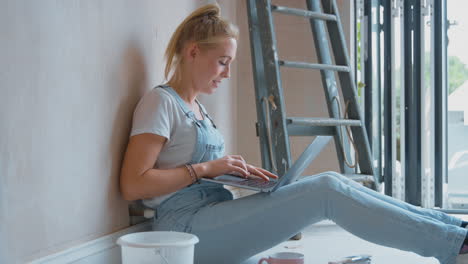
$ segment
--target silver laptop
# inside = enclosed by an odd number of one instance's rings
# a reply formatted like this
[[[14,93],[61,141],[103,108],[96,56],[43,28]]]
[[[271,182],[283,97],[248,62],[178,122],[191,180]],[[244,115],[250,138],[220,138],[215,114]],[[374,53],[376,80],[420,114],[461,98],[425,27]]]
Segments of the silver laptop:
[[[309,145],[285,174],[277,179],[270,179],[270,182],[256,177],[247,179],[230,175],[222,175],[212,179],[203,178],[200,180],[243,188],[261,192],[273,192],[282,186],[286,185],[297,180],[297,178],[301,176],[303,172],[308,166],[318,155],[324,147],[325,147],[332,137],[328,136],[317,136],[313,142]]]

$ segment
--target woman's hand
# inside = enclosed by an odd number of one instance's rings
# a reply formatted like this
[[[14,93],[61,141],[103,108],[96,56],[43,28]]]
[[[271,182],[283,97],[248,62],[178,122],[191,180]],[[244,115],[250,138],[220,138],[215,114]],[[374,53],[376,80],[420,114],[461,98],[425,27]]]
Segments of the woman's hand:
[[[256,167],[252,165],[247,164],[250,174],[251,172],[250,176],[256,176],[268,181],[269,181],[269,178],[273,178],[277,180],[278,176],[262,168]]]
[[[241,177],[247,178],[250,176],[256,176],[268,181],[270,177],[271,178],[277,178],[279,177],[270,172],[262,168],[259,168],[252,165],[246,163],[244,159],[239,155],[228,155],[224,157],[216,160],[213,160],[205,163],[205,172],[202,176],[208,178],[213,178],[225,174],[230,174]]]

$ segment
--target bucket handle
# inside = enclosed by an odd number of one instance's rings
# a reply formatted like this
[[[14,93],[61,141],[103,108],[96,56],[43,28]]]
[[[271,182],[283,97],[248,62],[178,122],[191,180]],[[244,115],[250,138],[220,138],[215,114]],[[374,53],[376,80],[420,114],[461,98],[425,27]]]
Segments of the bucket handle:
[[[166,264],[169,264],[168,260],[165,258],[161,252],[161,249],[157,248],[156,248],[154,253],[157,255],[158,255],[163,259]]]

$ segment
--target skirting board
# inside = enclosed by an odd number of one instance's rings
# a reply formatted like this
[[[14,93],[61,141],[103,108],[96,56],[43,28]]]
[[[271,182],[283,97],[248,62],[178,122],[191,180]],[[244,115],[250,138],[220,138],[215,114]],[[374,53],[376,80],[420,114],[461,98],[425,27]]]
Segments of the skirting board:
[[[143,223],[135,225],[119,231],[79,245],[62,251],[30,262],[30,264],[62,264],[66,263],[85,264],[120,263],[121,256],[120,255],[120,249],[116,242],[118,238],[126,234],[151,230],[152,222],[148,221]]]

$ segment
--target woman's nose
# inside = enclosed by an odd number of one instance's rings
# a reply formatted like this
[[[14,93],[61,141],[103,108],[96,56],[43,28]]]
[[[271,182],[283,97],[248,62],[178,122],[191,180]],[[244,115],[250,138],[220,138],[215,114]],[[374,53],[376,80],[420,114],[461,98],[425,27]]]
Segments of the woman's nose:
[[[225,78],[229,78],[230,76],[230,66],[227,66],[223,72],[222,73],[222,77]]]

